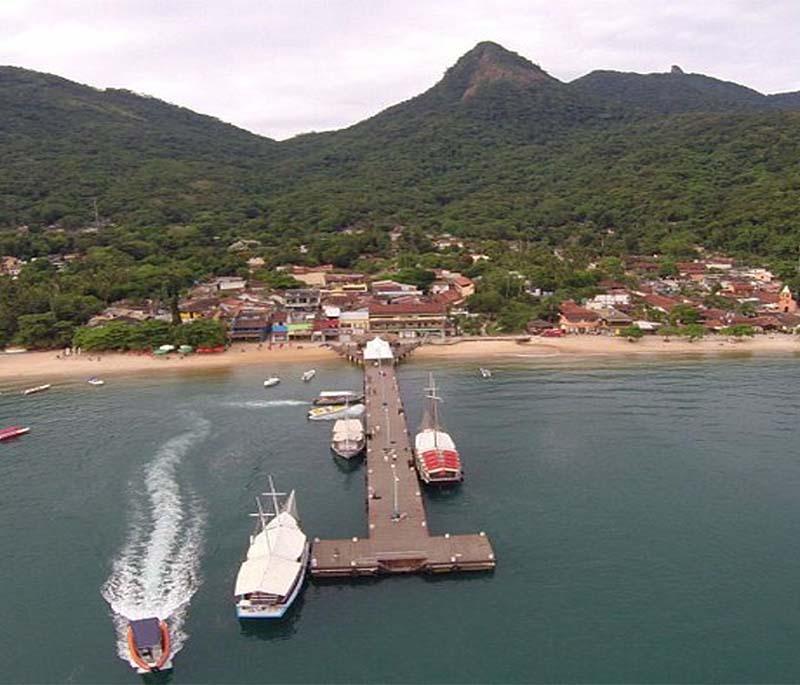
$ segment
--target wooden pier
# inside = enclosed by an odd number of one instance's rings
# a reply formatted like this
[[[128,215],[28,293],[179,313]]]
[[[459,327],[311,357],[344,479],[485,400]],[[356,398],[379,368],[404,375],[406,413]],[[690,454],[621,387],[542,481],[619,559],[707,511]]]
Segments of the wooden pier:
[[[364,368],[367,444],[366,471],[369,536],[334,540],[314,540],[311,552],[311,575],[317,577],[333,577],[425,572],[483,571],[495,568],[495,558],[488,536],[484,533],[468,535],[430,535],[421,487],[413,461],[412,448],[393,363],[365,361]]]

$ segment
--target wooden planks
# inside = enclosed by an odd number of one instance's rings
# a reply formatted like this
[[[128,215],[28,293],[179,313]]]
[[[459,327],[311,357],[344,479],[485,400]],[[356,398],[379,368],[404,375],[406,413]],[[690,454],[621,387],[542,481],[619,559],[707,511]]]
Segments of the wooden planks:
[[[332,540],[314,540],[311,553],[311,574],[316,577],[334,577],[402,573],[489,570],[495,568],[495,558],[489,539],[485,534],[433,536],[429,534],[421,487],[414,465],[410,437],[393,364],[373,365],[368,363],[364,369],[367,442],[366,472],[369,537]]]

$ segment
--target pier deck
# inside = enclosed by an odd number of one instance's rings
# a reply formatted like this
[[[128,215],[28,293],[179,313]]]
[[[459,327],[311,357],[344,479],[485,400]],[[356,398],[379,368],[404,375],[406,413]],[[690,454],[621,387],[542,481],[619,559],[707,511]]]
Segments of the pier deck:
[[[364,366],[367,442],[366,471],[369,538],[351,538],[335,540],[314,540],[311,552],[311,574],[316,577],[375,575],[385,573],[444,572],[494,569],[495,563],[494,553],[487,535],[483,534],[430,536],[420,483],[414,466],[411,441],[397,383],[394,366],[390,364],[375,366],[368,362]]]

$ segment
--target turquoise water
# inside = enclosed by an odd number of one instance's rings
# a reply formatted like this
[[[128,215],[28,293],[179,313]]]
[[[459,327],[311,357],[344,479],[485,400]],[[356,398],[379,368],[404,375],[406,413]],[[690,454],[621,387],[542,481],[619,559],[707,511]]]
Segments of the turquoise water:
[[[398,374],[413,428],[421,410],[420,396],[428,371],[436,369],[448,427],[462,448],[467,476],[462,488],[426,497],[433,532],[489,532],[500,564],[494,574],[437,578],[401,577],[357,582],[310,584],[286,621],[269,625],[242,626],[234,617],[231,590],[251,526],[252,499],[271,472],[281,487],[296,487],[305,530],[315,536],[365,535],[363,468],[341,469],[328,452],[329,425],[305,422],[306,401],[320,388],[359,387],[359,370],[337,363],[321,364],[311,385],[299,382],[302,366],[281,366],[282,385],[265,391],[260,372],[245,368],[214,374],[111,381],[101,389],[74,382],[28,398],[5,392],[0,397],[0,424],[23,423],[34,427],[29,437],[0,446],[0,645],[0,682],[141,682],[117,653],[117,635],[109,601],[128,612],[147,602],[175,606],[184,636],[170,680],[176,683],[344,682],[800,682],[798,586],[800,582],[800,460],[797,449],[798,367],[793,359],[497,365],[492,380],[480,380],[475,367],[411,361]]]

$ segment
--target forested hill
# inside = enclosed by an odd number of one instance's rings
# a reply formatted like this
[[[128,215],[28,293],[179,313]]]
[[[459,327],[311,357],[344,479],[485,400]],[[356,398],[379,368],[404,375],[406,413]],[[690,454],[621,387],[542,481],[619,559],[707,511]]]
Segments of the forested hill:
[[[185,205],[194,211],[208,206],[215,186],[226,181],[238,169],[251,170],[269,158],[275,142],[190,110],[124,90],[99,90],[58,77],[13,67],[0,68],[0,225],[61,223],[69,227],[82,226],[92,218],[92,199],[97,197],[106,218],[128,218],[161,224],[179,219]]]
[[[656,247],[673,238],[782,258],[794,257],[800,240],[797,193],[800,188],[800,93],[765,96],[749,88],[680,70],[644,75],[599,71],[565,84],[534,63],[493,43],[484,42],[463,56],[426,92],[342,131],[304,135],[279,143],[246,132],[212,118],[125,91],[100,91],[55,77],[15,68],[0,68],[0,225],[10,230],[27,223],[33,232],[25,238],[0,236],[0,251],[33,253],[52,247],[34,238],[49,225],[78,229],[92,220],[92,199],[97,198],[101,219],[114,222],[131,237],[159,241],[161,232],[178,230],[209,247],[214,236],[254,239],[283,248],[354,226],[387,228],[395,224],[486,237],[521,237],[553,244],[570,241],[617,252]]]

